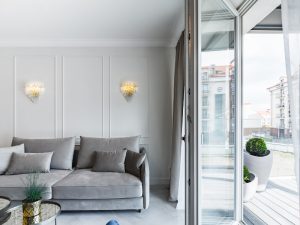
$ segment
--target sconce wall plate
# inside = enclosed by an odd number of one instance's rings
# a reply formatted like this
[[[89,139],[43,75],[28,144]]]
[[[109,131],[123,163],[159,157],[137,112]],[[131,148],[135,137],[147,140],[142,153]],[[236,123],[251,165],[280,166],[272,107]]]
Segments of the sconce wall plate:
[[[38,101],[40,96],[44,93],[45,90],[44,85],[42,82],[38,82],[34,81],[35,82],[29,82],[25,84],[25,93],[28,98],[34,103]]]
[[[120,89],[122,94],[123,94],[124,97],[131,97],[138,91],[138,87],[136,83],[131,81],[124,81],[126,82],[122,82],[121,85]]]

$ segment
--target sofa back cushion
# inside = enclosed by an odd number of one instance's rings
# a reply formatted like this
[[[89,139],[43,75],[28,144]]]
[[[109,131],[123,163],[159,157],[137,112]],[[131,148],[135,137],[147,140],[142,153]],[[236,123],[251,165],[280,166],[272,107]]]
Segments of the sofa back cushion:
[[[24,144],[20,144],[22,145],[12,146],[14,147],[8,147],[0,148],[0,175],[5,173],[6,169],[7,170],[11,160],[12,155],[14,152],[19,153],[24,153]]]
[[[111,138],[99,138],[85,137],[81,137],[80,144],[80,149],[78,157],[77,166],[75,166],[79,169],[92,168],[94,164],[96,156],[96,152],[101,151],[123,151],[124,148],[129,149],[136,152],[139,152],[139,141],[140,137],[138,136],[133,136],[133,137]]]
[[[25,144],[25,152],[28,153],[38,153],[53,152],[53,156],[51,162],[51,169],[72,169],[72,163],[74,151],[75,143],[75,137],[64,138],[54,139],[25,139],[14,137],[12,143],[13,146],[21,144]]]
[[[54,152],[47,152],[45,153],[13,153],[9,166],[6,172],[6,175],[29,174],[30,173],[49,173],[50,171],[50,165],[53,153]]]

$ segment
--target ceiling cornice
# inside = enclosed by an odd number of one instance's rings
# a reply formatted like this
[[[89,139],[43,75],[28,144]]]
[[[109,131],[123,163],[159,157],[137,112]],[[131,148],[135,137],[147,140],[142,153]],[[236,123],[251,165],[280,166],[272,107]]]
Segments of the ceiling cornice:
[[[175,47],[177,41],[174,37],[174,39],[0,39],[0,47]]]

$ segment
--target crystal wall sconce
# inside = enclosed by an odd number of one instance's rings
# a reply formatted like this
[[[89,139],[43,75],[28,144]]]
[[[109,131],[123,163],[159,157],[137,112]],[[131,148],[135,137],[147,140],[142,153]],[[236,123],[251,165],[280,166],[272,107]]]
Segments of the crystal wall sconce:
[[[44,84],[41,82],[29,82],[25,84],[25,92],[26,96],[30,99],[30,101],[34,103],[38,101],[40,97],[44,92],[45,91]]]
[[[124,97],[131,97],[138,91],[138,87],[136,83],[131,81],[127,81],[122,83],[120,88],[121,92],[122,93]]]

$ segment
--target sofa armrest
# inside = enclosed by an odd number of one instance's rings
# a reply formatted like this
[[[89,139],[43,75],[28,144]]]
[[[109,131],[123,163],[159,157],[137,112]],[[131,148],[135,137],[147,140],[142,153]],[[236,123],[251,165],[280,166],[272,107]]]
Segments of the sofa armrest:
[[[147,156],[146,157],[141,167],[141,173],[140,178],[142,182],[143,190],[143,205],[144,209],[147,209],[149,205],[150,197],[150,173],[148,161]],[[143,148],[141,148],[140,151],[142,153],[147,151]]]

